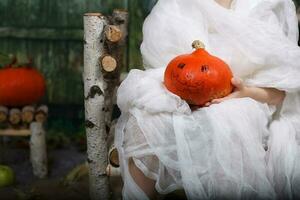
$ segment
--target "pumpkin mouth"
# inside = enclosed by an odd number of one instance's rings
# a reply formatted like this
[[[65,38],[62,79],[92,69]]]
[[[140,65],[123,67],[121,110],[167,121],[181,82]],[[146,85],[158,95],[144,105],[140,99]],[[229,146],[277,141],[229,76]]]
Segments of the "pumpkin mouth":
[[[201,80],[195,81],[191,84],[188,84],[192,82],[187,81],[182,81],[179,79],[179,75],[178,74],[174,74],[174,73],[172,70],[171,77],[172,82],[177,89],[180,90],[180,87],[182,87],[184,88],[180,91],[184,91],[188,90],[190,91],[200,90],[202,89],[198,89],[203,85],[203,81]]]

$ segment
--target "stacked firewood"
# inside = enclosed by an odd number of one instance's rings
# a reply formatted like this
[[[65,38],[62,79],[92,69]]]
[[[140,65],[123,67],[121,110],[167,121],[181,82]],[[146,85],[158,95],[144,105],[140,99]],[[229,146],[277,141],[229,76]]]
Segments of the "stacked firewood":
[[[44,123],[46,120],[48,113],[48,108],[45,104],[40,106],[26,106],[19,108],[11,108],[3,106],[0,106],[0,123],[1,129],[17,129],[15,130],[22,129],[28,129],[30,124],[31,123],[35,121],[35,122],[39,122]]]
[[[19,108],[11,108],[3,106],[0,106],[0,136],[30,136],[30,157],[33,169],[33,173],[36,177],[43,178],[47,177],[48,171],[47,160],[46,141],[45,137],[46,133],[43,127],[43,125],[47,118],[48,112],[48,107],[44,105],[39,106],[26,106]]]

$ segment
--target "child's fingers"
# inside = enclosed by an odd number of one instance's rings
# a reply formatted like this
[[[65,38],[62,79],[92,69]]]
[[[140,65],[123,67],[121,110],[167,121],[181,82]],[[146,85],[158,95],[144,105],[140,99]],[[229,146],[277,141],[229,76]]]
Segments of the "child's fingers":
[[[217,99],[212,100],[211,103],[214,104],[218,104],[225,101],[230,99],[237,98],[238,94],[236,93],[237,92],[233,93],[225,97]]]
[[[243,89],[244,85],[242,79],[235,77],[231,79],[232,84],[236,87],[235,88],[239,90]]]
[[[223,102],[224,101],[235,98],[239,98],[239,96],[240,92],[234,92],[232,93],[227,96],[222,98],[214,99],[211,101],[205,104],[206,107],[210,106],[212,104],[218,104]]]
[[[218,104],[224,101],[224,98],[219,98],[221,99],[215,99],[211,101],[211,104]]]
[[[211,105],[211,102],[208,102],[203,106],[208,107]]]

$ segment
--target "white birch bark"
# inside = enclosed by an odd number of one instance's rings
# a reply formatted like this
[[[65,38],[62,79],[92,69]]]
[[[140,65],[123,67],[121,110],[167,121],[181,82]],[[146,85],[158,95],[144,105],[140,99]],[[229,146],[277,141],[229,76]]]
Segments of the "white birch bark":
[[[106,24],[106,18],[99,13],[88,13],[84,15],[84,71],[83,75],[84,83],[85,109],[87,143],[87,150],[89,169],[90,198],[93,200],[104,199],[109,199],[109,191],[108,178],[106,174],[107,160],[107,146],[106,142],[107,138],[107,134],[105,129],[104,112],[104,93],[106,86],[105,82],[103,80],[103,75],[100,69],[99,63],[99,59],[104,53],[104,46],[103,31]]]
[[[32,122],[30,125],[31,134],[30,141],[30,157],[33,169],[33,173],[36,177],[40,178],[44,178],[46,177],[48,172],[47,161],[46,141],[45,140],[45,131],[43,127],[43,124],[39,122]]]

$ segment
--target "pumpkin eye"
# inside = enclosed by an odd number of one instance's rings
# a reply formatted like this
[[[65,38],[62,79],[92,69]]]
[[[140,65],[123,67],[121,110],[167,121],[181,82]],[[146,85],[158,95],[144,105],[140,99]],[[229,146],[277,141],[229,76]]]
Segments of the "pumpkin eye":
[[[186,64],[184,63],[180,63],[179,65],[178,63],[178,68],[183,69],[184,68]]]
[[[201,68],[201,72],[207,72],[209,70],[209,66],[207,65],[202,65]]]

